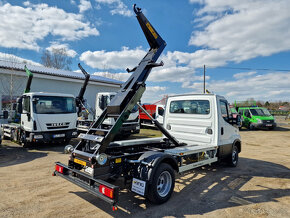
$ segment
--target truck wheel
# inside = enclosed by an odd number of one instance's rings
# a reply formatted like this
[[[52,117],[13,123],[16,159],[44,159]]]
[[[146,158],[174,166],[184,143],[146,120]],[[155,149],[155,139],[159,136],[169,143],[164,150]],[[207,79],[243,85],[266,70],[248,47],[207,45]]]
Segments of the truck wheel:
[[[21,146],[24,148],[28,147],[29,145],[29,144],[26,139],[26,135],[25,132],[21,132],[20,138],[20,142],[19,140]]]
[[[237,166],[239,157],[238,156],[238,149],[236,145],[233,145],[231,155],[228,159],[228,162],[229,166],[234,167],[236,167]]]
[[[173,168],[169,165],[165,163],[161,163],[154,174],[152,183],[149,187],[148,192],[148,196],[147,196],[150,201],[157,204],[161,204],[169,200],[173,191],[175,182],[175,176]]]

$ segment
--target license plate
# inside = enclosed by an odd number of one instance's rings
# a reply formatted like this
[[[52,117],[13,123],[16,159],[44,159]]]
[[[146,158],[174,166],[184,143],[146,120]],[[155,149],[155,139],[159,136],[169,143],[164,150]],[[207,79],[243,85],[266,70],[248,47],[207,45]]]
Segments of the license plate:
[[[83,170],[86,172],[90,174],[93,174],[93,168],[89,167],[87,167]]]
[[[53,135],[53,138],[58,138],[65,137],[65,134],[57,134]]]
[[[145,192],[146,182],[135,178],[133,178],[132,185],[132,186],[131,190],[136,193],[141,195],[144,196]]]
[[[266,126],[272,126],[272,124],[266,124]]]
[[[74,161],[74,162],[84,166],[86,166],[86,162],[75,158]]]

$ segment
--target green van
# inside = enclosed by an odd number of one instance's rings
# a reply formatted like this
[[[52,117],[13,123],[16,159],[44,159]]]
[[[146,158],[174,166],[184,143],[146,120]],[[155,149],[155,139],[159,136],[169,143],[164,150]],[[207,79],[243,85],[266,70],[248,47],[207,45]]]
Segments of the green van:
[[[249,129],[262,128],[267,128],[271,130],[275,128],[277,125],[274,118],[269,112],[266,108],[260,107],[239,107],[238,109],[238,113],[241,115],[243,123],[242,121],[242,124],[243,126]]]

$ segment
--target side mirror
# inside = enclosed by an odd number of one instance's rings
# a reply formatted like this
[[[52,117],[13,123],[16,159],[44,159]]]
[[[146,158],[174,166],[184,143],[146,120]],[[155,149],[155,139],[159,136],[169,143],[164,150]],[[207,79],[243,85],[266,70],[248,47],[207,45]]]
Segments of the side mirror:
[[[3,117],[4,119],[8,119],[9,113],[9,112],[5,110],[4,112],[3,110]]]
[[[161,116],[165,115],[164,114],[164,109],[162,108],[158,108],[158,114]]]
[[[17,99],[17,103],[16,110],[17,108],[17,113],[21,114],[22,112],[22,97],[18,98]]]

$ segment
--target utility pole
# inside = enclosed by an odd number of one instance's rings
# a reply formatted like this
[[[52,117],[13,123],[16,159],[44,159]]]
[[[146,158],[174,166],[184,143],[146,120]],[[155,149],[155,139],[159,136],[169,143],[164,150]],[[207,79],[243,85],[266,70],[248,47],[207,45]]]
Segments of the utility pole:
[[[204,66],[204,76],[203,74],[204,78],[203,91],[204,95],[205,93],[205,64]]]

